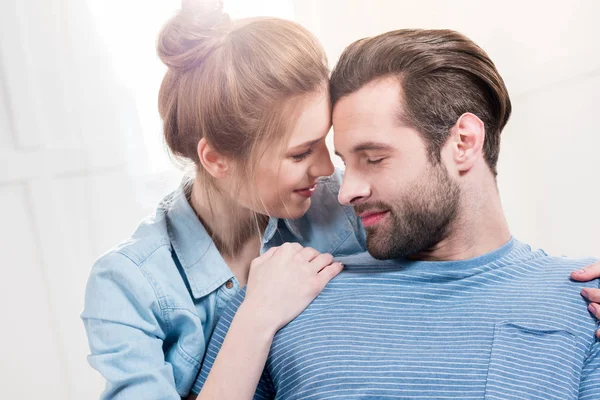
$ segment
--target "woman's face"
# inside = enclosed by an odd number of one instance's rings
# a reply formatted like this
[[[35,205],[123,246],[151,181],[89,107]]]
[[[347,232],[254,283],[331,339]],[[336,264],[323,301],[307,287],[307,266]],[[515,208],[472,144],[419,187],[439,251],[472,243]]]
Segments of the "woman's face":
[[[321,91],[308,95],[301,103],[299,116],[287,143],[283,146],[275,145],[268,149],[260,161],[257,170],[254,193],[258,206],[250,207],[257,212],[280,218],[299,218],[305,214],[311,203],[310,197],[314,193],[319,178],[333,174],[334,168],[325,141],[326,136],[331,126],[331,118],[329,99],[326,91]]]

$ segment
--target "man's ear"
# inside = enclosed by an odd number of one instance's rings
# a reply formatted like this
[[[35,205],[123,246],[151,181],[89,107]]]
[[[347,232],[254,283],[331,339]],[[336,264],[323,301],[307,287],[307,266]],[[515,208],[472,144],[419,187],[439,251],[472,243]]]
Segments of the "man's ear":
[[[466,172],[470,170],[483,155],[483,146],[485,138],[485,127],[483,121],[475,115],[471,113],[466,113],[460,116],[452,130],[454,138],[453,158],[459,172]]]
[[[220,153],[212,148],[205,138],[201,138],[199,142],[198,141],[197,151],[200,162],[206,171],[215,178],[222,178],[228,175],[230,168],[230,160]]]

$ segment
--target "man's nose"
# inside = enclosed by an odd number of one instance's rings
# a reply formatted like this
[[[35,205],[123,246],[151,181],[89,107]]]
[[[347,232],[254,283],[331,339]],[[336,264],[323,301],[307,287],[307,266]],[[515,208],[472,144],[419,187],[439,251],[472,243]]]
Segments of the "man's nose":
[[[353,205],[362,201],[369,197],[371,193],[370,187],[367,182],[358,175],[346,169],[341,188],[338,197],[339,202],[344,205]]]

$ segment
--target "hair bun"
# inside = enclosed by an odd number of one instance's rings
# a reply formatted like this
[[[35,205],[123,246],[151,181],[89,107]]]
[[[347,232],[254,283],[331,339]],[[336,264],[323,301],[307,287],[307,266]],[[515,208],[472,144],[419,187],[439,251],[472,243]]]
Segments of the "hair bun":
[[[162,62],[170,68],[184,70],[194,67],[200,63],[215,49],[221,45],[231,27],[231,20],[228,14],[224,13],[222,1],[214,0],[182,0],[182,9],[164,25],[159,35],[157,45],[157,53]]]
[[[221,12],[223,7],[223,2],[219,0],[182,0],[181,12],[191,13],[196,15],[209,14],[216,11]]]

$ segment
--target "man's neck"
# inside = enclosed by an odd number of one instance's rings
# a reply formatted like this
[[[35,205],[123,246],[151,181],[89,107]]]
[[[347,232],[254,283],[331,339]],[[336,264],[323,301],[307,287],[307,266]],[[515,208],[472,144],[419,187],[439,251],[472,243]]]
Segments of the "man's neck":
[[[497,189],[494,187],[483,193],[475,199],[462,199],[457,217],[450,226],[446,237],[427,250],[414,254],[409,258],[427,261],[448,261],[465,260],[480,256],[495,250],[507,243],[511,236],[507,222],[503,212]]]

